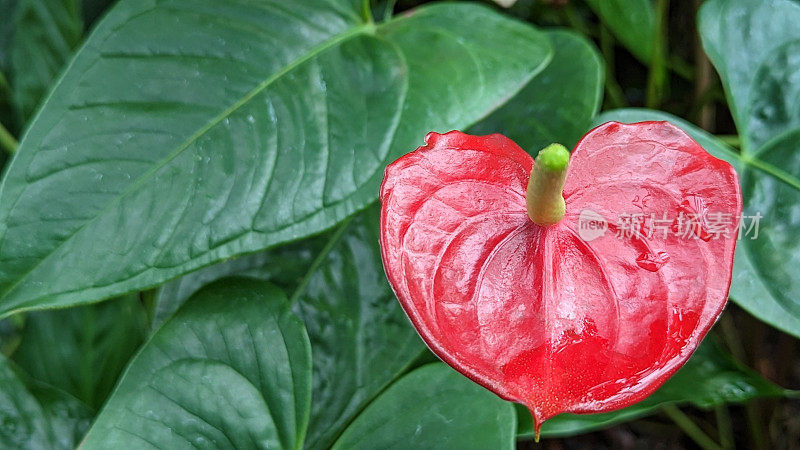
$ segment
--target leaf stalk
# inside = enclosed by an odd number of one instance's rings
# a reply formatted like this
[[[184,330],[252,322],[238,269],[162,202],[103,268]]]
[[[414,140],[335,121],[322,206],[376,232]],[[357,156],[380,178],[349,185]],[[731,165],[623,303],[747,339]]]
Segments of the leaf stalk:
[[[14,137],[5,127],[1,122],[0,124],[0,145],[9,155],[13,155],[16,151],[18,146],[18,141]]]
[[[668,404],[663,407],[663,412],[689,437],[700,447],[705,450],[722,450],[722,447],[719,445],[704,432],[684,413],[676,406],[672,404]]]

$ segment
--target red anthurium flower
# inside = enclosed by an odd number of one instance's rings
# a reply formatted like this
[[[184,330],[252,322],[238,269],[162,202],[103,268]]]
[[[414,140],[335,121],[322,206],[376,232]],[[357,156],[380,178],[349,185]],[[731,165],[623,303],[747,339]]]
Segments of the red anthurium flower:
[[[592,129],[577,145],[572,155],[555,143],[539,153],[535,160],[503,135],[471,136],[455,131],[444,134],[429,133],[424,146],[388,165],[381,192],[381,247],[386,274],[406,312],[429,347],[450,366],[506,399],[525,404],[534,416],[537,433],[543,421],[562,412],[593,413],[619,409],[644,399],[685,363],[720,314],[727,300],[742,201],[736,173],[729,164],[712,157],[683,131],[666,122],[610,123]]]

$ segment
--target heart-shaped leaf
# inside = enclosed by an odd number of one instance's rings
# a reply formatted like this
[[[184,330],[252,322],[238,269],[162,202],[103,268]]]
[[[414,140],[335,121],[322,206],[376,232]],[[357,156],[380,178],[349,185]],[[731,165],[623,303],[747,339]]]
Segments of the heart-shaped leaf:
[[[591,431],[653,413],[664,405],[674,403],[686,403],[703,408],[728,403],[737,403],[760,397],[775,397],[785,395],[787,391],[766,380],[754,371],[743,366],[721,350],[711,339],[706,339],[699,347],[685,365],[651,396],[641,402],[615,412],[586,415],[563,414],[552,419],[542,426],[542,435],[548,437],[572,435]],[[520,408],[518,435],[526,437],[533,437],[533,422],[528,411]]]
[[[4,177],[0,197],[0,316],[18,310],[91,302],[154,285],[234,255],[253,252],[322,231],[374,201],[385,164],[414,146],[424,130],[466,127],[480,119],[523,86],[549,60],[551,47],[543,33],[476,4],[436,4],[378,25],[363,21],[354,2],[308,0],[287,2],[178,0],[160,2],[120,1],[95,28],[32,123]]]
[[[797,236],[800,228],[800,219],[794,212],[800,202],[797,198],[800,193],[800,179],[785,172],[786,169],[800,175],[800,151],[792,134],[786,135],[790,142],[775,141],[776,149],[769,145],[759,154],[751,156],[738,153],[708,133],[676,117],[663,112],[640,109],[625,109],[605,112],[596,119],[596,124],[611,120],[624,121],[667,120],[679,126],[701,144],[711,154],[732,164],[740,175],[746,219],[736,252],[730,295],[731,299],[756,317],[788,333],[800,337],[800,295],[796,294],[800,281],[800,252],[793,236]]]
[[[176,307],[203,284],[227,275],[240,275],[260,278],[279,285],[292,294],[294,311],[306,324],[312,347],[313,379],[313,401],[306,441],[306,448],[329,448],[333,440],[367,403],[408,367],[424,347],[405,316],[387,282],[381,264],[378,243],[378,207],[370,207],[332,232],[311,240],[285,246],[263,253],[243,257],[189,274],[159,289],[157,310],[163,314]]]
[[[503,401],[469,381],[441,363],[434,363],[415,370],[395,383],[366,408],[345,431],[333,446],[334,450],[398,448],[429,449],[516,449],[515,436],[516,419],[512,405]]]
[[[704,48],[720,75],[728,97],[730,107],[739,132],[743,139],[743,154],[756,153],[769,140],[800,126],[800,113],[797,109],[797,96],[800,92],[800,81],[795,76],[800,65],[798,49],[800,45],[800,4],[792,0],[711,0],[703,4],[698,16],[698,25]]]
[[[796,336],[800,336],[800,245],[795,238],[800,232],[800,147],[797,140],[800,135],[800,80],[797,76],[800,64],[800,3],[787,0],[714,0],[704,3],[699,16],[699,27],[705,49],[720,74],[737,128],[742,138],[742,152],[737,155],[746,215],[759,222],[757,236],[754,229],[750,239],[743,239],[737,255],[732,297],[752,314]]]
[[[91,410],[79,401],[61,391],[34,381],[14,370],[10,362],[0,355],[0,409],[0,447],[10,449],[74,449],[91,422]]]
[[[428,345],[442,360],[502,397],[529,406],[539,427],[544,420],[563,412],[603,412],[627,406],[648,396],[686,361],[720,313],[727,298],[741,204],[736,174],[730,164],[712,157],[680,129],[665,122],[647,122],[629,125],[611,122],[594,129],[579,142],[572,156],[564,190],[566,216],[554,226],[534,225],[526,211],[526,189],[533,164],[531,157],[502,135],[475,137],[456,132],[428,135],[425,146],[389,165],[382,188],[381,245],[386,273],[405,310]],[[715,215],[728,218],[728,224],[714,220]]]
[[[33,378],[58,388],[70,394],[96,410],[102,405],[114,386],[120,373],[146,336],[146,314],[137,295],[130,295],[101,304],[65,309],[34,312],[26,315],[20,344],[13,354],[13,360]]]
[[[566,30],[553,30],[545,32],[554,50],[553,58],[546,68],[526,85],[517,95],[488,117],[469,129],[469,134],[481,134],[500,133],[511,139],[528,152],[535,152],[554,142],[569,146],[574,145],[589,127],[601,104],[604,78],[603,63],[592,43],[580,34]]]
[[[309,341],[302,323],[290,312],[284,296],[278,289],[262,281],[243,279],[226,279],[207,286],[186,303],[176,315],[159,329],[130,363],[114,392],[84,440],[82,449],[150,447],[169,449],[203,446],[214,448],[271,448],[296,449],[301,448],[307,424],[311,397],[311,357]]]

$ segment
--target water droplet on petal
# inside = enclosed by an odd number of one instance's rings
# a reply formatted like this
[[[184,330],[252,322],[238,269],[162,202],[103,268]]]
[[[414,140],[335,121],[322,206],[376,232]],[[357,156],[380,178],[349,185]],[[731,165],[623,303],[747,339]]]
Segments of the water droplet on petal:
[[[707,242],[713,237],[708,231],[709,226],[707,217],[708,215],[708,208],[703,198],[697,195],[692,194],[685,197],[677,210],[679,215],[672,224],[672,231],[684,237],[695,237]]]
[[[652,272],[656,272],[668,262],[670,258],[668,254],[662,250],[658,252],[644,252],[637,257],[636,262],[639,267]]]
[[[424,138],[424,142],[430,146],[433,146],[437,141],[441,135],[439,133],[433,132],[428,132]]]

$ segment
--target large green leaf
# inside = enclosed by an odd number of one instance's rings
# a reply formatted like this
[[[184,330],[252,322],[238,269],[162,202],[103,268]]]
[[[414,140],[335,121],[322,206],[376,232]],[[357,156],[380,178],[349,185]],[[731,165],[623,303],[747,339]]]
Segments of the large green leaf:
[[[84,449],[135,448],[273,448],[296,449],[301,447],[307,424],[311,395],[311,350],[303,324],[289,310],[285,297],[278,289],[262,281],[243,279],[225,279],[208,286],[191,298],[177,314],[157,331],[132,361],[83,442]]]
[[[15,371],[10,362],[0,355],[0,447],[8,449],[30,450],[45,449],[55,450],[60,449],[74,449],[90,423],[91,417],[90,409],[77,400],[62,392],[50,387],[36,383]]]
[[[603,63],[592,43],[579,34],[566,30],[551,30],[546,33],[554,50],[554,55],[551,63],[513,98],[498,110],[469,130],[473,134],[501,133],[513,140],[524,149],[534,155],[541,149],[550,144],[556,142],[572,148],[589,127],[592,120],[599,110],[602,99],[604,73]]]
[[[704,4],[699,17],[699,27],[706,51],[720,74],[742,142],[740,174],[745,213],[750,216],[762,215],[758,240],[743,239],[737,256],[733,297],[754,315],[796,336],[800,335],[800,245],[795,237],[800,233],[800,124],[800,54],[800,3],[789,0],[713,0]]]
[[[757,240],[746,239],[742,241],[742,246],[752,265],[752,276],[759,278],[767,291],[752,299],[758,304],[763,296],[771,296],[794,320],[800,320],[800,242],[797,238],[800,234],[800,181],[797,177],[800,173],[800,129],[796,129],[764,145],[752,158],[758,158],[759,168],[746,167],[741,174],[742,194],[745,200],[745,212],[751,215],[759,214],[763,216]],[[800,328],[794,328],[793,333],[800,336]]]
[[[336,0],[275,1],[261,0],[123,0],[100,22],[72,62],[28,130],[0,188],[0,316],[11,311],[90,302],[151,286],[234,255],[260,250],[322,231],[375,200],[385,164],[417,146],[429,130],[444,131],[471,125],[516,92],[550,59],[550,47],[544,34],[476,4],[442,4],[430,6],[379,25],[362,22],[354,9]]]
[[[11,55],[10,81],[13,87],[13,100],[21,123],[26,123],[49,89],[53,81],[80,42],[83,35],[83,27],[80,0],[19,0],[14,17],[14,33],[10,51]]]
[[[336,442],[333,449],[514,449],[516,423],[514,410],[511,404],[504,401],[441,363],[434,363],[415,370],[392,385],[361,413]]]
[[[131,295],[101,304],[67,309],[34,312],[26,315],[21,343],[13,355],[13,360],[32,377],[67,392],[97,410],[102,404],[114,386],[120,373],[145,338],[146,315],[137,295]]]
[[[737,403],[760,397],[772,397],[785,395],[787,391],[769,382],[753,371],[741,365],[723,351],[712,341],[707,339],[683,367],[658,390],[644,401],[618,411],[608,413],[583,415],[569,414],[560,415],[546,422],[541,429],[544,437],[552,437],[579,434],[636,418],[653,412],[667,404],[682,403],[704,408],[727,403]],[[532,420],[528,411],[521,408],[519,434],[526,437],[533,436]]]
[[[721,77],[738,130],[743,139],[743,154],[757,153],[765,143],[781,134],[800,127],[800,80],[797,76],[800,62],[800,3],[793,0],[711,0],[704,3],[698,15],[698,25],[704,48]]]
[[[651,0],[586,0],[587,4],[591,7],[616,38],[635,56],[643,62],[648,63],[652,55],[656,33],[656,13]]]
[[[312,265],[326,247],[329,252],[341,237],[341,229],[348,226],[344,224],[331,231],[298,242],[285,245],[266,251],[243,256],[203,268],[160,286],[156,291],[152,323],[153,329],[157,329],[182,306],[185,301],[205,285],[228,276],[238,276],[261,279],[281,288],[290,295],[294,292],[304,279],[319,270],[320,263]]]
[[[294,292],[295,310],[305,323],[312,343],[314,372],[314,400],[308,438],[309,448],[328,448],[332,441],[358,412],[409,365],[424,350],[424,344],[410,324],[385,277],[378,244],[378,208],[371,208],[352,221],[325,255],[325,248],[318,256],[318,268]]]
[[[744,204],[745,227],[750,227],[756,220],[759,227],[757,239],[753,228],[749,233],[742,233],[736,250],[730,296],[732,300],[756,317],[788,333],[800,337],[800,245],[795,238],[800,234],[800,180],[789,173],[800,174],[800,149],[796,132],[780,138],[755,155],[740,154],[706,132],[674,116],[662,112],[639,109],[626,109],[607,112],[596,118],[596,124],[608,121],[634,122],[646,120],[667,120],[682,128],[703,146],[709,153],[732,164],[739,174]],[[754,220],[757,213],[764,217]]]
[[[292,292],[293,310],[305,322],[311,342],[314,378],[311,416],[306,443],[307,448],[328,448],[334,439],[361,409],[405,369],[423,350],[424,346],[407,319],[386,280],[382,267],[378,242],[378,208],[371,207],[334,231],[313,240],[286,246],[264,253],[247,256],[200,270],[168,284],[160,289],[156,310],[162,315],[174,308],[202,284],[226,275],[235,274],[261,278],[279,285]]]

